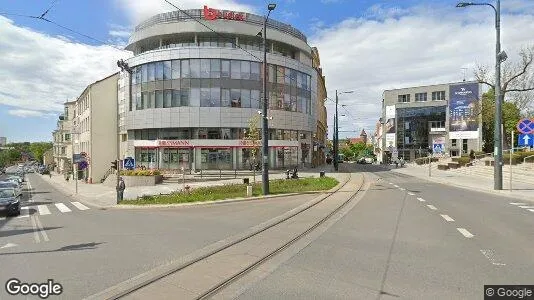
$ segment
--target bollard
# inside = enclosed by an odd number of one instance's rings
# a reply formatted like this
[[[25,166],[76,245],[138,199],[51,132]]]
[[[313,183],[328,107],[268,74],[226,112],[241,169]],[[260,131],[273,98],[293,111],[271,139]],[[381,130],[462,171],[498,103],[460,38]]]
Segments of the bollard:
[[[320,171],[320,177],[325,177],[325,171],[323,170],[324,171]]]
[[[251,185],[247,185],[247,197],[252,197],[252,187]]]

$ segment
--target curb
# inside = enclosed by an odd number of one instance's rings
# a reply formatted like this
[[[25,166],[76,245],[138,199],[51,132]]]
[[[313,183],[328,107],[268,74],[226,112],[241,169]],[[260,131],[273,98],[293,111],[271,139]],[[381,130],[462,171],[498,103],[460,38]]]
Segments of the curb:
[[[283,214],[250,228],[242,233],[227,238],[213,243],[201,249],[195,251],[178,259],[174,262],[160,266],[129,279],[100,292],[83,299],[116,299],[132,292],[139,288],[156,281],[164,277],[173,273],[177,270],[184,268],[200,260],[210,256],[227,248],[234,244],[238,243],[289,219],[325,199],[328,195],[321,195]],[[329,191],[336,192],[345,184],[350,180],[352,176],[350,176]],[[358,183],[360,189],[363,185],[363,174]]]
[[[421,177],[408,174],[401,172],[395,172],[398,173],[414,176],[414,177],[428,181],[441,184],[455,187],[472,191],[480,192],[488,194],[495,196],[500,196],[505,197],[510,199],[521,200],[532,202],[534,202],[534,199],[527,197],[516,195],[512,195],[506,194],[510,191],[504,189],[500,191],[488,190],[471,186],[460,184],[462,183],[447,181],[449,180],[438,179],[431,177],[430,178],[426,177]]]
[[[327,194],[334,193],[350,179],[350,176],[349,179],[340,180],[336,178],[333,178],[339,181],[337,185],[329,190],[315,191],[309,191],[294,193],[278,194],[274,195],[260,196],[246,198],[242,197],[238,198],[217,200],[209,201],[198,202],[182,203],[173,204],[135,205],[123,205],[119,204],[114,206],[108,207],[106,208],[113,209],[125,209],[123,210],[132,209],[147,209],[168,208],[172,208],[194,206],[204,206],[222,204],[253,201],[269,199],[302,195],[326,193]]]

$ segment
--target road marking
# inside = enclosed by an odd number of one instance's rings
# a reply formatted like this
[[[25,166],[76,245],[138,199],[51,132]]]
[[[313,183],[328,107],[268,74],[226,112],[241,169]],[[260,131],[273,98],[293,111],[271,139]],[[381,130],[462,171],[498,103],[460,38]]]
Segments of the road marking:
[[[534,206],[519,206],[520,208],[529,209],[534,209]]]
[[[494,265],[503,266],[507,265],[506,264],[498,262],[497,261],[494,256],[495,256],[495,254],[493,250],[480,250],[483,255]]]
[[[463,234],[466,238],[471,238],[475,236],[472,234],[467,230],[463,228],[457,228],[458,231]]]
[[[17,244],[11,243],[7,243],[7,244],[1,247],[0,248],[0,249],[4,249],[18,246]]]
[[[35,215],[35,220],[39,229],[39,230],[41,233],[45,241],[49,241],[49,239],[41,223],[39,218],[36,216]]]
[[[47,215],[51,214],[51,213],[46,205],[38,205],[38,210],[40,215]]]
[[[403,188],[398,188],[402,191],[405,191],[407,189]]]
[[[529,211],[534,212],[534,209],[528,209]]]
[[[63,213],[67,212],[71,212],[71,211],[65,204],[61,203],[56,203],[55,206]]]
[[[34,232],[34,238],[36,243],[40,243],[40,238],[38,233],[38,229],[34,218],[31,218],[31,221]]]
[[[15,218],[25,218],[29,217],[29,208],[27,207],[21,207],[20,214],[20,215]]]
[[[394,187],[399,188],[399,186],[398,185],[394,185]]]
[[[526,203],[518,203],[517,203],[514,202],[509,204],[513,205],[526,205]]]
[[[441,217],[442,217],[448,222],[454,222],[454,218],[453,220],[450,216],[442,214],[441,213]]]
[[[424,202],[427,201],[422,198],[418,197],[417,200],[419,200],[420,202]]]
[[[4,216],[0,216],[0,220],[4,220],[7,218]]]
[[[426,206],[432,210],[436,210],[438,209],[434,206],[432,205],[428,205]]]
[[[391,182],[388,183],[391,185],[393,185],[393,183]]]
[[[411,192],[408,192],[408,195],[414,196],[415,194]]]
[[[81,203],[79,202],[71,202],[71,204],[72,204],[77,208],[80,210],[88,210],[89,208]]]

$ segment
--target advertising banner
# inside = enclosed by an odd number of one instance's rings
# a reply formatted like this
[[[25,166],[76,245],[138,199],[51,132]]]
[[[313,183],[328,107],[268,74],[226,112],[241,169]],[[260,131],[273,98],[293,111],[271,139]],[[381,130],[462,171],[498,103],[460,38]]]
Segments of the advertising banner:
[[[444,154],[445,152],[445,137],[434,137],[433,140],[433,153],[436,155]]]
[[[450,115],[449,139],[477,139],[479,136],[479,111],[480,113],[479,87],[479,83],[461,83],[461,84],[450,85],[449,93],[450,101],[449,105]]]
[[[396,145],[396,121],[395,123],[396,115],[396,110],[394,105],[390,106],[386,106],[386,121],[385,125],[386,143],[386,147],[391,147],[389,146],[395,147]]]

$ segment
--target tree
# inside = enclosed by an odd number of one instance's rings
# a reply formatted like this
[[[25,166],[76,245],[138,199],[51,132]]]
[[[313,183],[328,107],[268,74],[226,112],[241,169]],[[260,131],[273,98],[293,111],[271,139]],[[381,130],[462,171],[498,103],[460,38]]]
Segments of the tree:
[[[9,150],[4,150],[0,151],[0,167],[5,167],[13,164],[17,162],[21,159],[21,152],[15,149],[7,149]]]
[[[511,102],[522,111],[529,109],[532,105],[534,100],[532,91],[534,91],[534,68],[533,64],[534,60],[534,45],[526,48],[521,49],[519,53],[520,61],[516,63],[508,62],[503,62],[501,73],[501,93],[502,99],[506,99],[506,94],[510,93]],[[493,89],[495,89],[495,78],[491,78],[488,66],[477,66],[477,70],[475,72],[475,77],[478,82],[488,85]]]
[[[49,142],[36,142],[29,145],[29,150],[33,155],[33,156],[38,162],[43,163],[43,157],[44,153],[53,147],[53,144]]]
[[[245,140],[248,140],[250,145],[252,146],[250,149],[250,153],[252,157],[252,162],[248,162],[252,165],[254,171],[256,166],[257,160],[257,156],[259,149],[261,145],[260,136],[260,131],[258,126],[260,119],[260,115],[255,115],[249,119],[249,126],[245,136]],[[254,183],[255,181],[255,171],[254,173]]]
[[[495,94],[493,89],[492,89],[482,95],[482,126],[483,152],[490,153],[494,151],[494,132],[495,110]],[[508,145],[511,145],[511,134],[512,130],[516,130],[517,123],[521,117],[520,111],[516,103],[505,101],[502,108],[503,116],[502,115],[504,131],[503,141]]]

